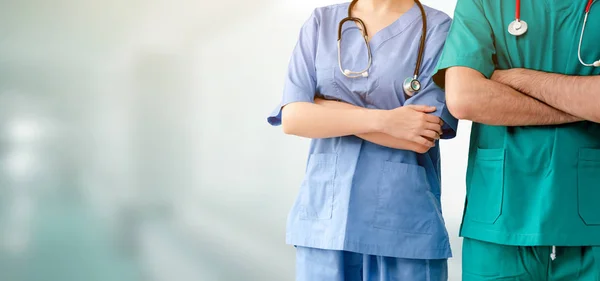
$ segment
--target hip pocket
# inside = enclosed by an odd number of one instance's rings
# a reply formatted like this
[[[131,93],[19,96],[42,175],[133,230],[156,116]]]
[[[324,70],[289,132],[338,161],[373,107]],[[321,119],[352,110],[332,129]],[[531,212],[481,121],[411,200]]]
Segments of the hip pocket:
[[[442,215],[437,213],[437,209],[429,196],[430,190],[427,180],[425,169],[421,166],[392,162],[384,162],[377,188],[377,204],[373,223],[373,227],[383,229],[392,230],[404,233],[427,234],[432,234],[433,230],[432,223]]]
[[[580,149],[577,169],[578,175],[578,206],[579,214],[586,225],[600,225],[600,153],[600,149]]]
[[[503,245],[465,238],[462,247],[463,280],[518,280],[514,277],[522,276],[527,272],[523,264],[522,255],[525,255],[524,248],[515,246]],[[512,277],[516,279],[508,279]]]
[[[596,270],[595,271],[598,276],[600,276],[600,246],[592,246],[590,250],[591,250],[594,258],[594,266]]]
[[[495,223],[501,214],[502,210],[504,185],[504,165],[505,153],[504,149],[478,149],[472,169],[470,182],[468,186],[467,197],[466,216],[469,220],[482,223],[491,224]]]
[[[300,211],[299,213],[300,219],[307,220],[326,220],[332,218],[333,203],[334,183],[336,170],[337,154],[310,154],[307,166],[305,178],[302,184],[300,193],[299,204]]]

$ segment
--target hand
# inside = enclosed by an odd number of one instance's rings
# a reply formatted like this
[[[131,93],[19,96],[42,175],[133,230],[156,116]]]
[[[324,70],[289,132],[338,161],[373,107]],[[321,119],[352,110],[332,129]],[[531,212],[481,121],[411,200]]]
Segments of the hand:
[[[416,105],[408,105],[391,110],[385,111],[385,115],[383,128],[383,132],[396,138],[407,140],[430,148],[435,146],[435,141],[439,139],[442,132],[442,120],[436,116],[428,114],[436,111],[436,107]]]

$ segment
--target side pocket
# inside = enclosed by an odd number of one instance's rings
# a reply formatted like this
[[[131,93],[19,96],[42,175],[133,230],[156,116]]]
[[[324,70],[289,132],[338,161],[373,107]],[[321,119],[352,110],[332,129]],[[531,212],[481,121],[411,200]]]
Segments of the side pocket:
[[[494,224],[500,216],[502,212],[503,195],[504,187],[504,171],[505,149],[478,149],[472,169],[473,169],[472,176],[467,194],[468,201],[467,205],[466,216],[469,220],[482,223],[490,224]]]
[[[527,273],[522,261],[523,247],[495,244],[477,240],[464,238],[462,248],[463,280],[518,280],[515,277],[521,276]]]
[[[578,208],[580,216],[586,225],[600,225],[600,206],[598,203],[600,200],[600,149],[586,149],[588,148],[579,150],[578,169]]]
[[[327,220],[332,218],[334,193],[334,187],[337,159],[337,154],[310,154],[307,166],[306,174],[301,189],[299,206],[300,208],[300,219],[307,220]]]
[[[438,219],[435,206],[432,205],[428,194],[430,189],[428,185],[425,169],[421,166],[387,161],[384,162],[377,188],[377,203],[373,221],[373,227],[402,233],[421,234],[426,234],[431,235],[433,232],[433,224],[434,220]]]

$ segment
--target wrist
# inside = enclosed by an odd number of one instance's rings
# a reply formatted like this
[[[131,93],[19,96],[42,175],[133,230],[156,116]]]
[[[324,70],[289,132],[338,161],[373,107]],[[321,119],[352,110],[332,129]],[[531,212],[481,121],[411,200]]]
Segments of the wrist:
[[[373,133],[385,133],[388,121],[389,117],[389,111],[385,110],[380,110],[378,109],[374,110],[366,109],[370,115],[370,119],[369,124],[370,124],[369,131]]]

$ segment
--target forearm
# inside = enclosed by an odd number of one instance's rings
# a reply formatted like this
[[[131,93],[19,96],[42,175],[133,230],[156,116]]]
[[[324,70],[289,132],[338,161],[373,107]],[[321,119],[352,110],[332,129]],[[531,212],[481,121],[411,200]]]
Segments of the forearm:
[[[478,123],[501,126],[529,126],[562,124],[580,121],[580,119],[543,103],[533,98],[521,93],[506,85],[486,79],[481,73],[471,69],[464,69],[450,68],[447,72],[447,102],[450,110],[457,118],[470,120]]]
[[[383,146],[396,149],[400,149],[414,151],[420,153],[424,153],[429,150],[429,147],[406,140],[396,138],[387,134],[378,132],[371,132],[373,133],[368,133],[354,134],[358,137],[367,141]],[[360,107],[350,104],[342,102],[319,99],[315,99],[315,103],[333,109],[360,109]]]
[[[562,111],[589,121],[600,123],[600,76],[571,76],[559,74],[542,72],[528,69],[513,69],[505,71],[499,71],[497,77],[501,83],[508,85],[517,90]]]
[[[381,117],[378,110],[359,108],[329,108],[322,105],[304,102],[297,102],[286,105],[283,109],[282,118],[283,131],[287,134],[316,139],[321,138],[327,138],[378,132],[380,131]]]
[[[420,144],[406,140],[399,139],[383,133],[366,133],[364,134],[357,134],[356,136],[364,140],[383,146],[396,149],[407,150],[413,151],[419,153],[423,153],[427,152],[430,148],[421,144]]]

